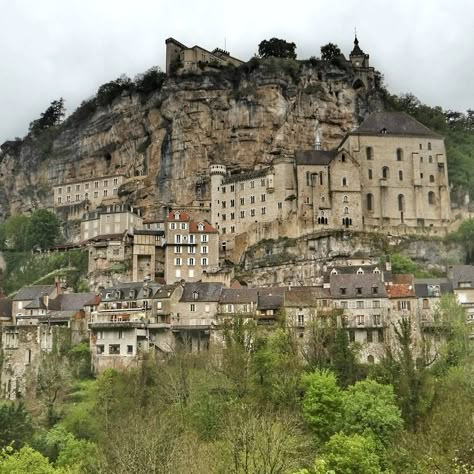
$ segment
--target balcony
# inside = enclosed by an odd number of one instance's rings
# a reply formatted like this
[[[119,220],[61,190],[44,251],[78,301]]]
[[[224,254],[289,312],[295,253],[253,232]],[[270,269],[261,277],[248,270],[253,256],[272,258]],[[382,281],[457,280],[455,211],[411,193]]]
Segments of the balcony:
[[[171,326],[172,330],[200,330],[209,329],[214,326],[216,323],[215,319],[211,318],[184,318],[178,321],[176,320],[173,321]]]
[[[388,185],[388,179],[383,178],[379,180],[379,183],[381,187],[387,187]]]

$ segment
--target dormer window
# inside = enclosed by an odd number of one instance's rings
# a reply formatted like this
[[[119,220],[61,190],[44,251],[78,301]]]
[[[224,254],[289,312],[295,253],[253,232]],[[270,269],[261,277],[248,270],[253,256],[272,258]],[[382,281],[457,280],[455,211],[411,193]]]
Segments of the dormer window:
[[[129,295],[130,298],[135,298],[136,295],[135,290],[131,289],[133,290],[130,290]]]
[[[121,292],[120,291],[116,291],[115,293],[115,297],[118,299],[120,299],[121,296]]]
[[[372,289],[372,294],[378,294],[378,288],[377,286],[373,286]]]
[[[193,291],[192,296],[193,300],[197,300],[199,297],[199,293],[197,291]]]
[[[356,294],[361,295],[362,293],[362,287],[357,287],[356,290]]]
[[[363,275],[364,273],[364,272],[362,268],[359,268],[357,271],[357,275]]]
[[[112,293],[108,292],[105,294],[105,299],[110,299],[112,297]]]
[[[179,220],[180,218],[180,212],[175,212],[174,214],[174,218],[175,220]]]
[[[204,229],[204,225],[203,223],[199,223],[198,226],[198,231],[203,231]]]
[[[346,288],[344,287],[340,287],[340,294],[342,295],[346,295]]]
[[[373,271],[373,274],[380,274],[380,270],[377,268],[376,267]]]
[[[338,273],[336,269],[333,269],[331,272],[332,275],[337,275]]]

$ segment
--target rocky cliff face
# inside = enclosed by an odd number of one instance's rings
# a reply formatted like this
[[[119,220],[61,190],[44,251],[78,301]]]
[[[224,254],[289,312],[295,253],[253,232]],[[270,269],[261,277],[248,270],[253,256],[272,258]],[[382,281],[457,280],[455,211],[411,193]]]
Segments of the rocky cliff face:
[[[158,214],[166,205],[177,206],[190,205],[193,200],[209,198],[207,168],[212,163],[224,163],[231,169],[252,167],[256,163],[269,163],[275,153],[292,153],[296,150],[314,148],[316,130],[319,130],[323,149],[332,147],[369,112],[382,107],[376,90],[370,92],[352,89],[353,72],[349,64],[338,65],[323,63],[315,65],[283,62],[263,63],[255,67],[246,66],[232,71],[204,72],[200,75],[168,77],[159,90],[146,97],[133,93],[125,93],[108,107],[97,109],[94,113],[79,120],[68,120],[56,130],[47,130],[36,137],[29,136],[20,142],[8,142],[3,145],[0,157],[0,220],[11,214],[28,212],[37,207],[52,206],[51,186],[67,180],[87,178],[107,174],[125,173],[131,178],[119,191],[122,199],[143,208],[145,215]]]

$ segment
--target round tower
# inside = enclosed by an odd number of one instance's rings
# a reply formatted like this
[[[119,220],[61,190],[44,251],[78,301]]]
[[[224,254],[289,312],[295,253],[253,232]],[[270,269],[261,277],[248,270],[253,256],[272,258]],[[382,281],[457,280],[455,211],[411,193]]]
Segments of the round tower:
[[[227,170],[225,165],[219,164],[210,165],[209,171],[211,179],[211,224],[217,229],[219,229],[219,221],[221,196],[222,194],[221,189],[222,183],[224,179],[227,174]]]

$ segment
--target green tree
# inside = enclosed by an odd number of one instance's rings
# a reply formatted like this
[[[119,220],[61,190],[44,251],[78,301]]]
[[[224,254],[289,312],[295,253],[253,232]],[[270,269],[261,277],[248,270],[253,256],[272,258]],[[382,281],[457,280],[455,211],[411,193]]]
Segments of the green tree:
[[[16,404],[6,404],[0,405],[0,449],[8,445],[12,445],[17,450],[30,440],[33,430],[31,418],[29,414],[22,403]]]
[[[348,387],[343,396],[343,431],[348,434],[356,433],[365,436],[373,437],[375,441],[386,447],[394,438],[397,433],[402,429],[403,425],[400,410],[397,405],[393,387],[389,385],[383,385],[372,380],[358,381],[355,385]]]
[[[341,433],[334,434],[325,446],[321,455],[315,462],[313,470],[302,469],[295,474],[380,474],[382,471],[377,453],[375,444],[371,438],[362,436],[357,434],[349,435]]]
[[[297,56],[295,51],[296,49],[296,44],[292,42],[288,42],[282,39],[274,38],[269,39],[271,40],[264,40],[259,44],[258,49],[258,53],[260,57],[266,59],[266,58],[275,57],[283,58],[296,59]]]
[[[341,50],[340,49],[337,45],[330,42],[331,43],[321,46],[320,51],[321,49],[321,59],[325,61],[331,61],[341,54]]]
[[[311,427],[321,441],[326,441],[329,437],[340,429],[343,415],[342,411],[343,407],[343,394],[337,383],[336,375],[326,370],[305,374],[302,378],[302,383],[304,387],[304,395],[302,403],[303,416],[305,420]]]
[[[455,233],[451,235],[451,239],[461,243],[466,250],[467,254],[467,263],[474,263],[474,219],[470,218],[462,222],[459,228]]]
[[[395,274],[412,274],[416,273],[417,269],[416,265],[409,257],[399,254],[393,254],[391,257],[391,262],[392,272]]]
[[[356,359],[356,354],[349,341],[347,330],[343,328],[336,329],[336,331],[334,343],[330,346],[331,367],[334,371],[341,386],[345,387],[355,382],[359,375],[359,368]]]
[[[160,68],[155,66],[149,69],[144,73],[136,76],[134,81],[136,90],[140,93],[145,94],[149,94],[159,89],[163,83],[167,75],[161,71]]]
[[[28,233],[30,218],[23,215],[17,215],[9,217],[1,226],[3,237],[3,242],[4,248],[19,251],[29,250]]]
[[[64,100],[65,99],[61,98],[52,102],[45,112],[41,114],[40,118],[30,123],[30,131],[35,132],[39,131],[59,125],[62,121],[65,115],[65,109]]]
[[[37,247],[42,249],[46,249],[57,243],[60,233],[60,224],[56,215],[50,211],[43,209],[34,211],[29,221],[27,232],[27,240],[30,248]]]
[[[130,90],[132,87],[132,82],[126,75],[122,75],[121,77],[113,81],[111,81],[99,87],[96,100],[98,105],[103,106],[109,105],[126,90]]]
[[[38,452],[27,446],[26,446],[15,452],[12,448],[5,448],[0,454],[0,474],[69,474],[73,474],[74,471],[64,470],[62,468],[56,469],[49,463],[48,459]],[[77,470],[75,473],[79,474]]]

